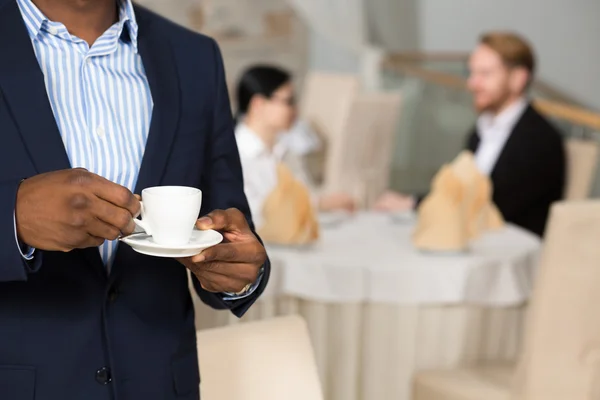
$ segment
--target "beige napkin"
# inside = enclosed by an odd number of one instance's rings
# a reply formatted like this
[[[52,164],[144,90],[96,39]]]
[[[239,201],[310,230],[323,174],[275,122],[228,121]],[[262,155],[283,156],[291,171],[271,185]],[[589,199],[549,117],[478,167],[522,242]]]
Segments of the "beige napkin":
[[[262,239],[267,243],[284,244],[288,245],[306,244],[317,240],[319,236],[319,227],[317,217],[312,205],[311,198],[308,188],[293,176],[289,168],[282,164],[278,165],[278,185],[267,198],[263,207],[263,225],[258,232]]]
[[[443,166],[434,178],[431,192],[420,205],[418,212],[418,222],[413,237],[413,242],[416,247],[423,250],[438,251],[465,251],[468,247],[469,241],[476,238],[485,231],[502,227],[504,223],[502,216],[492,201],[492,184],[489,178],[479,172],[472,153],[464,150],[451,164]]]

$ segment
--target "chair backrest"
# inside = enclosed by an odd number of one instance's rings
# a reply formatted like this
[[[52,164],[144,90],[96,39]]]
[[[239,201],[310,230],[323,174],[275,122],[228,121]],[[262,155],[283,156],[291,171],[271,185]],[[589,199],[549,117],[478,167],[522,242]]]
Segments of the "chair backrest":
[[[586,400],[599,399],[598,385],[600,356],[600,201],[567,202],[555,204],[552,209],[529,312],[525,337],[524,354],[516,376],[515,398],[525,400]]]
[[[251,322],[198,332],[198,348],[201,380],[201,399],[206,400],[319,400],[323,399],[315,360],[306,325],[301,317],[291,316],[256,322]]]
[[[579,200],[588,198],[590,194],[598,162],[599,146],[595,141],[578,139],[570,139],[566,141],[567,164],[567,173],[565,199],[570,200]]]
[[[354,98],[358,94],[360,87],[360,82],[358,76],[351,74],[344,74],[313,71],[309,73],[305,78],[300,106],[300,115],[310,123],[320,135],[321,133],[327,141],[335,140],[340,133],[347,116],[350,111],[350,107]]]
[[[307,166],[316,182],[322,185],[326,174],[326,163],[333,159],[338,159],[340,155],[339,143],[343,135],[343,126],[349,114],[353,100],[360,90],[360,82],[358,76],[350,74],[345,74],[322,72],[310,72],[305,79],[300,107],[300,114],[303,119],[308,122],[319,136],[322,142],[321,149],[315,154],[307,155]]]
[[[325,181],[325,191],[343,191],[352,193],[358,196],[365,207],[369,207],[376,198],[388,188],[394,145],[394,136],[399,118],[401,97],[400,93],[390,92],[375,92],[358,95],[351,105],[350,112],[343,126],[343,135],[339,141],[338,152],[338,157],[328,157],[326,164]]]

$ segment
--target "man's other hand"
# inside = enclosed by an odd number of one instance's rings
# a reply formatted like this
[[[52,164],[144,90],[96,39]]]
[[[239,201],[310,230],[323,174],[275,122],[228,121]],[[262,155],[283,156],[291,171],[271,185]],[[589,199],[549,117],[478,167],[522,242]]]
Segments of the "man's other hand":
[[[139,200],[126,188],[103,178],[84,169],[78,168],[44,173],[22,181],[18,191],[15,214],[18,238],[25,244],[38,249],[52,251],[70,251],[74,249],[99,246],[106,240],[114,240],[120,236],[132,233],[135,227],[133,219],[139,212],[140,207]]]

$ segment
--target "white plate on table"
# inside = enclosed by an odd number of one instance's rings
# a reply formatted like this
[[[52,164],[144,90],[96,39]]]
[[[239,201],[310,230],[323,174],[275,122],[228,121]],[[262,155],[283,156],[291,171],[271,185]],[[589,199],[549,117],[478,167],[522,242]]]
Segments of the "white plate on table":
[[[320,227],[335,227],[350,219],[352,217],[352,213],[345,211],[334,211],[330,212],[322,212],[318,214],[318,219]]]
[[[390,218],[394,223],[401,224],[407,224],[416,221],[417,216],[415,211],[411,210],[407,210],[405,211],[395,211],[390,213]]]
[[[424,250],[418,250],[419,253],[426,256],[455,257],[462,256],[466,256],[470,254],[470,249],[458,250],[426,250],[422,249]]]
[[[132,247],[133,250],[142,254],[157,257],[166,257],[170,258],[191,257],[201,253],[203,250],[216,245],[222,242],[223,236],[219,232],[212,230],[200,230],[194,229],[191,238],[187,244],[178,246],[166,246],[155,243],[152,237],[145,233],[137,233],[121,238],[120,241]]]

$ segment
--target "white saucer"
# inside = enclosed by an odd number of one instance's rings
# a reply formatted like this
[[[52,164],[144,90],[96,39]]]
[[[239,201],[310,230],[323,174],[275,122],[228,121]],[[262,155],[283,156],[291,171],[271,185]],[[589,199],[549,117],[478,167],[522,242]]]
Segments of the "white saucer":
[[[192,236],[187,244],[179,246],[166,246],[155,243],[150,235],[143,233],[138,233],[122,238],[121,241],[131,246],[134,251],[146,255],[158,257],[167,257],[171,258],[190,257],[197,255],[203,250],[218,244],[223,240],[223,236],[219,232],[212,230],[205,230],[203,231],[194,229]]]

